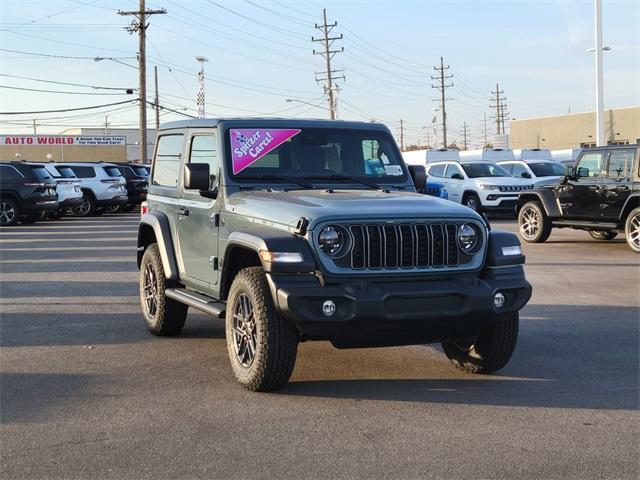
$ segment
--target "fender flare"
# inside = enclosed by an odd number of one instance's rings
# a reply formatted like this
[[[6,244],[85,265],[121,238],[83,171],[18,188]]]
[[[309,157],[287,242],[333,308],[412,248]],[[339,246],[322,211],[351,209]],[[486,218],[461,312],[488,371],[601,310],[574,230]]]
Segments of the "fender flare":
[[[524,191],[519,194],[516,212],[519,212],[521,207],[526,203],[530,201],[538,201],[543,207],[547,216],[554,218],[562,217],[562,213],[557,202],[552,190],[548,189],[536,189]]]
[[[619,220],[626,223],[626,218],[631,211],[636,207],[640,206],[640,192],[634,192],[628,197],[621,211],[621,215]]]
[[[138,231],[137,250],[137,258],[138,267],[139,269],[144,251],[150,242],[148,242],[147,232],[151,229],[155,237],[155,241],[158,245],[166,279],[178,279],[178,268],[168,219],[165,214],[157,211],[151,211],[142,217],[140,223]]]
[[[302,237],[280,230],[263,227],[256,227],[232,232],[227,239],[223,252],[221,252],[223,271],[231,260],[228,254],[235,247],[241,247],[255,252],[260,260],[264,271],[268,273],[309,273],[315,270],[316,264],[307,240]],[[302,254],[302,262],[294,263],[273,263],[264,261],[260,257],[260,251],[279,252],[296,252]]]

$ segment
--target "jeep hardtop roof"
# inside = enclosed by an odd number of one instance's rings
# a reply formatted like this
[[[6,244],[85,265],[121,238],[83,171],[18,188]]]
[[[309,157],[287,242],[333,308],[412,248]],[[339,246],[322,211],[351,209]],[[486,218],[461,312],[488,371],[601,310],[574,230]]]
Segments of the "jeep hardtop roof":
[[[280,124],[290,126],[295,125],[304,128],[333,128],[356,129],[378,130],[389,131],[387,127],[383,124],[375,122],[335,120],[315,119],[284,118],[280,117],[265,117],[261,118],[251,117],[234,117],[230,118],[212,118],[183,120],[168,122],[160,126],[160,131],[165,130],[183,128],[196,128],[217,127],[221,122],[240,123],[250,126],[258,126],[265,125],[276,126]]]

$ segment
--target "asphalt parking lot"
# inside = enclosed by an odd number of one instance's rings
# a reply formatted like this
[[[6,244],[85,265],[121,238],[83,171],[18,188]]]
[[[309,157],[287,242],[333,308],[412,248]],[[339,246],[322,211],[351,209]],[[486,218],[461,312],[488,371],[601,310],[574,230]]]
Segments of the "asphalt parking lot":
[[[546,245],[525,245],[528,278],[534,287],[534,296],[521,315],[520,341],[511,363],[495,376],[475,376],[455,370],[437,346],[338,351],[326,343],[301,344],[291,384],[279,393],[258,394],[245,391],[235,382],[227,359],[223,323],[192,312],[180,337],[156,338],[147,333],[139,312],[135,252],[137,214],[74,218],[4,229],[0,232],[1,308],[1,478],[354,478],[638,478],[640,471],[639,365],[640,257],[630,251],[622,236],[612,242],[597,242],[584,232],[555,231]],[[500,221],[493,226],[515,230],[513,223]]]

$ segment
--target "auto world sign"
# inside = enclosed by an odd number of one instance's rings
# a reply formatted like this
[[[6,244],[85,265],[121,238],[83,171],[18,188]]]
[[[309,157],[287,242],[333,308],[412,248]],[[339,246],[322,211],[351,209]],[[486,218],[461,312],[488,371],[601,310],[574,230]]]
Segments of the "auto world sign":
[[[0,137],[0,145],[68,145],[91,146],[111,146],[126,145],[126,138],[123,136],[79,136],[47,135],[25,136],[4,136]]]

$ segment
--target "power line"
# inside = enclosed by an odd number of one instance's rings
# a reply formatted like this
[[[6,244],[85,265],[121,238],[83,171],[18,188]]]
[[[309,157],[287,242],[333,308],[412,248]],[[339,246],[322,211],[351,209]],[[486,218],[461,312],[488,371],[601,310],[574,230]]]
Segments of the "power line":
[[[74,92],[53,90],[37,89],[4,85],[0,85],[0,88],[16,90],[23,91],[27,91],[47,93],[63,94],[76,95],[108,96],[119,95],[124,95],[127,93],[109,93],[87,92]]]
[[[343,35],[331,37],[329,35],[332,30],[337,26],[337,22],[330,24],[327,23],[326,9],[323,9],[323,24],[319,25],[316,23],[314,27],[322,32],[323,37],[317,39],[312,37],[312,42],[322,42],[324,49],[319,51],[313,50],[313,55],[320,55],[325,58],[326,66],[326,72],[324,77],[319,77],[316,72],[316,82],[325,81],[324,92],[328,97],[329,112],[331,120],[337,118],[335,93],[338,87],[333,85],[334,80],[345,79],[344,75],[334,76],[344,70],[332,70],[331,61],[337,53],[344,52],[344,47],[337,49],[331,49],[334,42],[343,39]]]
[[[9,74],[0,73],[0,76],[4,77],[35,81],[45,83],[72,86],[90,88],[100,90],[123,90],[128,93],[129,90],[138,90],[134,88],[110,87],[92,85],[64,82],[28,77]]]
[[[33,56],[64,59],[85,60],[94,60],[99,57],[78,56],[56,55],[16,50],[1,48],[0,47],[0,51],[10,52]],[[113,60],[121,60],[134,59],[137,57],[109,57],[104,59]]]
[[[86,110],[102,108],[117,105],[122,105],[128,103],[134,102],[136,100],[127,100],[123,101],[100,105],[72,108],[51,110],[37,111],[15,112],[0,112],[0,115],[13,115],[32,114],[55,113]]]

